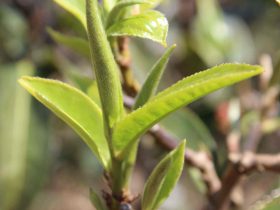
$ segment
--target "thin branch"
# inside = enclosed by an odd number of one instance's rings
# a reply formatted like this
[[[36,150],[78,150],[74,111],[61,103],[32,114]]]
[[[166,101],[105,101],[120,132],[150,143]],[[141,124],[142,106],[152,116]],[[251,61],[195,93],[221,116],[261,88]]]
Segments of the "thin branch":
[[[215,168],[213,164],[213,162],[207,153],[203,152],[196,152],[192,150],[187,148],[185,152],[185,159],[186,163],[200,170],[202,174],[203,179],[206,185],[208,190],[208,194],[211,194],[218,191],[221,187],[221,183],[216,173]],[[170,150],[174,149],[177,145],[177,140],[175,139],[167,132],[158,125],[157,125],[150,129],[149,133],[155,138],[160,145],[166,149]]]
[[[133,74],[131,68],[131,58],[129,48],[129,38],[127,37],[121,37],[117,39],[118,45],[118,51],[117,62],[120,68],[121,73],[123,78],[123,88],[126,93],[130,96],[135,97],[137,93],[139,90],[139,86],[138,82],[134,79]]]
[[[218,191],[221,187],[221,183],[216,173],[214,165],[212,160],[207,153],[203,152],[197,152],[190,149],[186,148],[185,155],[185,160],[187,164],[200,170],[202,174],[203,179],[207,187],[208,196]],[[168,150],[173,150],[177,145],[177,140],[169,133],[158,125],[154,125],[149,131],[149,134],[153,136],[158,143],[164,148]],[[128,96],[124,96],[124,103],[127,108],[133,107],[134,99]]]
[[[232,154],[229,158],[230,162],[229,166],[226,171],[222,181],[222,187],[220,191],[213,196],[214,203],[217,210],[222,210],[227,209],[229,204],[230,194],[233,188],[238,182],[243,175],[247,175],[254,171],[260,171],[258,172],[268,171],[280,173],[280,154],[256,154],[252,152],[246,152],[243,154]]]

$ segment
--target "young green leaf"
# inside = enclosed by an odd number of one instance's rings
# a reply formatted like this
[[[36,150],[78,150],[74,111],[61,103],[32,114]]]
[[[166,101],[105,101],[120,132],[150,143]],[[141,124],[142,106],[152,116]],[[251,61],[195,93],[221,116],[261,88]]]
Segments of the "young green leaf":
[[[154,210],[158,209],[159,205],[167,198],[176,184],[182,172],[184,163],[185,139],[176,149],[171,152],[162,160],[160,162],[153,171],[148,180],[145,186],[142,201],[142,205],[143,209],[148,210]]]
[[[144,105],[155,93],[161,78],[164,70],[169,60],[169,58],[174,49],[175,49],[176,45],[172,45],[171,47],[166,50],[166,51],[162,56],[155,64],[152,68],[139,93],[137,97],[134,105],[134,109],[136,109]]]
[[[114,7],[114,6],[117,1],[120,1],[118,0],[103,0],[103,6],[107,13],[108,12]]]
[[[102,201],[97,193],[92,189],[90,189],[90,199],[92,203],[96,209],[97,210],[108,210],[107,208]]]
[[[106,135],[109,135],[109,129],[111,129],[116,121],[122,116],[123,110],[123,105],[121,85],[119,77],[119,69],[117,64],[115,60],[102,23],[99,13],[98,4],[98,0],[86,0],[86,6],[87,10],[86,12],[87,20],[88,36],[90,44],[91,58],[96,77],[102,105],[105,127],[106,131]]]
[[[230,85],[258,74],[262,72],[262,68],[259,66],[254,66],[242,64],[226,64],[217,66],[205,71],[195,74],[180,81],[158,94],[142,107],[136,110],[118,122],[114,130],[113,137],[113,143],[116,154],[122,156],[124,151],[130,147],[142,134],[168,114],[186,105],[203,96],[220,88]]]
[[[279,210],[280,204],[280,191],[278,190],[274,190],[271,195],[266,196],[265,199],[257,201],[250,210]]]
[[[73,50],[78,53],[87,58],[90,58],[90,51],[87,40],[77,37],[65,35],[50,28],[47,29],[47,30],[50,35],[56,42],[65,46]]]
[[[270,86],[279,86],[280,82],[280,55],[279,52],[276,58],[276,63],[273,67],[273,72],[272,76],[270,80]]]
[[[123,10],[130,6],[136,5],[138,4],[151,5],[151,2],[148,0],[121,0],[123,1],[119,1],[114,7],[109,14],[108,17],[106,26],[109,27],[115,22],[117,21],[120,13],[122,13]]]
[[[54,0],[57,4],[70,13],[80,21],[85,28],[86,30],[86,23],[85,8],[86,8],[85,4],[85,0]]]
[[[150,11],[146,11],[138,15],[132,16],[125,19],[123,19],[115,23],[110,27],[107,30],[107,35],[110,36],[133,36],[150,39],[156,42],[160,43],[164,46],[166,46],[166,40],[168,29],[168,22],[164,16],[164,15],[159,12],[151,10]]]
[[[101,111],[95,103],[86,95],[80,91],[64,83],[58,81],[33,77],[22,77],[19,81],[20,84],[38,100],[48,108],[71,127],[77,132],[94,153],[98,158],[105,168],[107,168],[109,163],[109,151],[108,147],[103,131],[103,126],[102,115]]]
[[[258,210],[279,210],[280,206],[280,196],[276,197],[269,202],[261,208]]]
[[[86,92],[89,97],[100,107],[102,106],[101,103],[99,94],[98,89],[97,83],[95,79],[94,81],[92,81],[90,86],[88,88]]]
[[[148,9],[154,8],[158,6],[163,0],[149,0],[150,4],[148,5],[140,5],[140,7],[142,11]]]

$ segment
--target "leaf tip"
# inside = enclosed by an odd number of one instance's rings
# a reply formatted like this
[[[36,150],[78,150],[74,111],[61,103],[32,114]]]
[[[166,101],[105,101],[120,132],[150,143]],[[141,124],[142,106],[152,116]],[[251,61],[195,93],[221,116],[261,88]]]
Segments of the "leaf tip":
[[[180,149],[183,153],[185,151],[186,141],[186,139],[185,139],[179,144],[178,149],[179,151]]]
[[[25,87],[27,84],[29,79],[30,81],[31,77],[27,76],[22,76],[22,77],[18,79],[18,83],[22,86]]]

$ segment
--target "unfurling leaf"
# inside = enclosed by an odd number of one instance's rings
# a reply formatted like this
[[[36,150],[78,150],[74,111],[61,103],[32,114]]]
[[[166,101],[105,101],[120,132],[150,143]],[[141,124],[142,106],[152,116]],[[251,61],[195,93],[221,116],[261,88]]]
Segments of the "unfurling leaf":
[[[66,84],[58,81],[33,77],[23,77],[18,81],[22,86],[38,100],[48,108],[71,127],[78,133],[85,142],[98,158],[105,168],[107,168],[109,164],[109,151],[107,143],[104,134],[102,115],[100,108],[86,95],[77,89]]]
[[[121,85],[119,77],[119,69],[117,64],[115,60],[103,26],[99,12],[97,0],[86,0],[86,6],[87,10],[86,14],[87,18],[88,38],[90,43],[91,59],[95,73],[101,100],[104,120],[105,125],[105,129],[106,135],[110,135],[109,130],[113,127],[115,122],[122,116],[123,110],[123,105]]]
[[[153,171],[148,180],[145,186],[144,191],[142,202],[142,207],[146,210],[154,210],[158,209],[159,205],[167,198],[176,184],[180,176],[183,169],[184,162],[185,140],[175,149],[171,152],[162,160],[160,162]]]
[[[123,10],[130,6],[137,5],[137,4],[144,5],[151,5],[151,2],[148,0],[122,0],[117,3],[111,11],[108,16],[107,23],[107,27],[109,27],[115,22],[118,20],[120,14],[122,14]]]
[[[164,15],[159,12],[151,10],[152,11],[147,11],[140,14],[123,19],[115,23],[110,27],[107,30],[107,35],[110,36],[133,36],[137,37],[150,39],[156,42],[158,42],[165,46],[166,46],[166,40],[168,29],[168,22]]]
[[[148,5],[140,5],[141,10],[144,10],[154,8],[158,6],[163,0],[149,0],[150,4]]]
[[[255,66],[242,64],[224,64],[212,68],[208,70],[197,73],[178,82],[172,86],[159,93],[143,106],[134,111],[118,122],[114,130],[113,137],[113,143],[116,155],[123,156],[125,151],[130,148],[130,146],[134,144],[141,135],[167,115],[209,93],[221,88],[251,77],[261,73],[263,69],[259,66]]]
[[[152,68],[140,91],[135,101],[134,108],[135,109],[139,108],[139,107],[144,105],[155,93],[156,91],[161,78],[164,71],[168,62],[170,56],[174,49],[175,49],[176,45],[172,45],[171,47],[166,50],[166,51],[162,56],[155,64]]]

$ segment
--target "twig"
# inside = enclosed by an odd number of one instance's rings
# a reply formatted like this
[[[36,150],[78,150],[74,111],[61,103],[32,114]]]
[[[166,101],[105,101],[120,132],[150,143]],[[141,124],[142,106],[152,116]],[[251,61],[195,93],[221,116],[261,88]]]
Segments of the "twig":
[[[220,189],[221,185],[221,183],[217,175],[212,161],[208,154],[204,152],[196,152],[190,149],[186,149],[185,154],[185,162],[191,166],[198,168],[201,171],[203,179],[207,187],[209,195],[216,192]],[[155,138],[160,145],[169,150],[171,150],[175,148],[177,144],[177,140],[175,139],[167,132],[158,125],[157,125],[150,129],[149,133]]]
[[[229,157],[230,161],[230,164],[223,178],[222,183],[222,187],[219,192],[215,194],[214,199],[214,204],[217,210],[222,210],[227,209],[228,206],[229,196],[233,188],[243,175],[247,175],[254,171],[258,171],[261,172],[266,171],[270,171],[280,173],[280,154],[255,154],[252,152],[246,152],[243,154],[234,154]]]
[[[185,160],[187,164],[200,170],[202,174],[203,179],[207,187],[208,196],[216,192],[221,188],[221,184],[220,180],[217,175],[214,167],[213,162],[207,153],[203,152],[197,152],[187,148],[185,152]],[[177,142],[178,142],[174,137],[165,130],[158,125],[154,125],[149,131],[149,134],[153,136],[162,147],[168,150],[172,150],[177,146]],[[132,98],[128,96],[124,96],[124,102],[125,106],[129,108],[134,105],[133,104],[134,102],[133,98]]]
[[[127,37],[121,37],[117,39],[118,43],[118,53],[117,62],[120,68],[123,79],[123,88],[126,93],[130,96],[135,97],[137,93],[139,90],[139,86],[138,82],[134,79],[131,68],[131,58],[129,48],[129,38]]]

